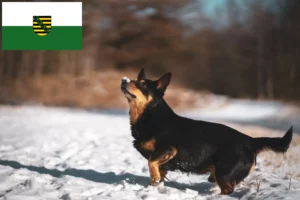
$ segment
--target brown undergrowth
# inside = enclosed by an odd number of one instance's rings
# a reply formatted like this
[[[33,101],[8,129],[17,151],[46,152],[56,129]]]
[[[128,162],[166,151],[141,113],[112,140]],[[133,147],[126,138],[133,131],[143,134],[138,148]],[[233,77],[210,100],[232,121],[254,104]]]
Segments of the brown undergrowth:
[[[127,108],[128,105],[120,89],[120,82],[122,77],[126,76],[130,78],[136,78],[137,72],[132,71],[103,70],[98,72],[88,73],[78,76],[67,74],[51,75],[34,78],[28,78],[11,83],[9,87],[1,88],[0,93],[0,102],[8,104],[21,104],[25,103],[40,104],[52,106],[61,106],[87,108],[97,108],[118,109]],[[204,106],[209,103],[210,95],[207,93],[201,93],[182,87],[173,80],[167,91],[165,97],[170,106],[179,110],[184,109]],[[160,78],[154,76],[148,75],[152,78]]]

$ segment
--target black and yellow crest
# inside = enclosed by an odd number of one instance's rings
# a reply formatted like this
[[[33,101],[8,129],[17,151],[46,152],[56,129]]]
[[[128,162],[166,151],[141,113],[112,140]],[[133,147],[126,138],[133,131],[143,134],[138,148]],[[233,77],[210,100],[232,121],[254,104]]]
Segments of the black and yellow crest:
[[[33,29],[36,34],[40,36],[46,36],[49,32],[50,34],[51,28],[51,16],[33,16]]]

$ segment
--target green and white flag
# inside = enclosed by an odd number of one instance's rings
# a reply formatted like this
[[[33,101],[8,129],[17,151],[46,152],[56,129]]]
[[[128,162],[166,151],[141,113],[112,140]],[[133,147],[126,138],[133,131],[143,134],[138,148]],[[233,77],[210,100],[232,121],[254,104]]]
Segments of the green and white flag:
[[[82,50],[82,2],[2,2],[2,49],[5,50]]]

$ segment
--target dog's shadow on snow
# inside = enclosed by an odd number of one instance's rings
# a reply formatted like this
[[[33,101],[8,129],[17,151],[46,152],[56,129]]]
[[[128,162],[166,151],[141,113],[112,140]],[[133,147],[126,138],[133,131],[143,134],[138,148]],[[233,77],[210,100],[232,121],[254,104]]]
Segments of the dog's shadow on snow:
[[[79,169],[69,168],[63,171],[60,171],[56,169],[48,169],[44,167],[40,167],[20,164],[19,162],[6,160],[0,160],[0,165],[4,166],[8,166],[15,169],[19,169],[23,168],[28,170],[42,174],[47,174],[58,178],[66,175],[81,178],[92,181],[101,183],[112,184],[119,184],[123,181],[129,184],[137,184],[145,186],[149,186],[150,178],[148,177],[135,175],[130,173],[118,174],[113,173],[115,172],[107,172],[103,173],[92,170],[85,170]],[[211,189],[215,187],[215,184],[209,183],[210,182],[199,183],[191,185],[182,183],[166,182],[164,184],[165,186],[183,190],[187,188],[193,190],[197,191],[201,194],[212,194]]]

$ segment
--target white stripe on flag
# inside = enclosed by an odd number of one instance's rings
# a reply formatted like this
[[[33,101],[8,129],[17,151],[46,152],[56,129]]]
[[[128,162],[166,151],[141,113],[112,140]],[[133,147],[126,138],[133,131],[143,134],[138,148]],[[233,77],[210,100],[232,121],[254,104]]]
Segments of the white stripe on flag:
[[[52,18],[52,26],[82,26],[82,2],[2,2],[2,26],[32,26],[33,16],[46,16],[50,15]]]

